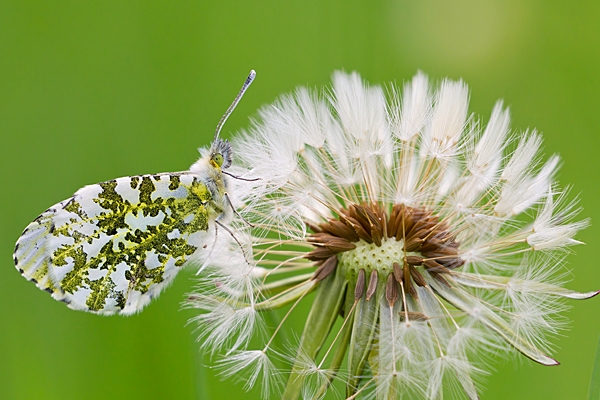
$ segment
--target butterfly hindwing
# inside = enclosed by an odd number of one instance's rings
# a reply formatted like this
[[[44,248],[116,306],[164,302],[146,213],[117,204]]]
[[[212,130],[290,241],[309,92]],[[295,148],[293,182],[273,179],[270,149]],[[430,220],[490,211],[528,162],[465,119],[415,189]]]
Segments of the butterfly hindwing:
[[[105,314],[131,314],[140,310],[170,282],[185,263],[189,261],[205,242],[210,220],[214,218],[211,193],[197,175],[186,173],[168,173],[164,174],[126,177],[84,187],[72,197],[48,209],[27,227],[17,243],[14,255],[16,266],[27,279],[35,281],[37,286],[51,293],[54,298],[66,302],[71,308]]]
[[[49,275],[49,268],[50,258],[46,256],[47,252],[48,237],[53,228],[53,223],[52,218],[57,209],[63,208],[67,201],[66,200],[48,209],[28,225],[23,232],[16,245],[14,255],[15,264],[20,273],[27,279],[34,282],[40,289],[45,290],[60,298],[63,293],[60,289],[55,286]]]

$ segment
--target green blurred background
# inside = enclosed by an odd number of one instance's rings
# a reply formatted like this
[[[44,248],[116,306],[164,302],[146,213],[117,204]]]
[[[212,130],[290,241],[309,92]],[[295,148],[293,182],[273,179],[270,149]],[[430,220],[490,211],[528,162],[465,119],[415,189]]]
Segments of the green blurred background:
[[[2,175],[0,249],[3,266],[0,270],[0,399],[225,399],[242,397],[241,385],[221,382],[199,354],[192,327],[185,323],[195,312],[178,308],[193,284],[191,271],[184,272],[172,287],[142,313],[132,317],[100,317],[70,310],[20,277],[11,260],[13,245],[24,227],[44,209],[65,198],[81,186],[125,175],[184,170],[197,158],[196,148],[210,142],[214,127],[251,68],[257,69],[258,79],[227,124],[224,137],[245,126],[257,108],[299,85],[321,86],[328,83],[333,69],[357,70],[372,83],[407,80],[420,68],[437,81],[443,77],[464,78],[472,90],[471,110],[487,118],[496,99],[503,98],[512,111],[514,129],[536,127],[544,133],[546,154],[559,152],[565,162],[558,177],[563,184],[571,183],[593,225],[578,237],[587,243],[568,259],[574,272],[570,288],[587,291],[600,288],[600,273],[596,251],[600,242],[599,172],[600,121],[600,2],[502,1],[341,1],[307,0],[298,2],[232,1],[0,1],[0,168]],[[543,367],[521,357],[519,361],[498,359],[485,386],[484,399],[585,399],[600,327],[600,299],[573,304],[571,330],[556,341],[559,367]],[[259,398],[255,390],[246,398]]]

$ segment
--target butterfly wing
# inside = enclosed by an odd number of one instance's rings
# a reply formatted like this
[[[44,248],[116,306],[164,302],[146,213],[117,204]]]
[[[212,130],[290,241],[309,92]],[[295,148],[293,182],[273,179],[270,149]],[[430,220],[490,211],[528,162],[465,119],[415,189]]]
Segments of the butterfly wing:
[[[50,292],[55,299],[65,302],[70,308],[102,314],[131,314],[139,311],[170,282],[185,263],[189,261],[204,244],[208,234],[209,222],[217,216],[211,205],[212,194],[197,175],[183,173],[162,174],[125,177],[82,188],[72,197],[50,208],[29,224],[17,242],[14,255],[16,267],[29,280],[34,281],[39,288]]]

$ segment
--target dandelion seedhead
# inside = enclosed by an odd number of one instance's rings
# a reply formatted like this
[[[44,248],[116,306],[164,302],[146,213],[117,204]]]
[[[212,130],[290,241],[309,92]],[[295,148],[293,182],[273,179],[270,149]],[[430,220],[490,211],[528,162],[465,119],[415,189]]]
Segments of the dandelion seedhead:
[[[573,237],[588,221],[574,221],[579,209],[553,181],[559,161],[557,155],[541,162],[541,136],[534,131],[509,134],[509,111],[498,101],[485,127],[477,117],[468,114],[468,89],[462,81],[443,80],[434,92],[425,74],[419,73],[401,89],[366,85],[357,74],[334,73],[333,88],[322,94],[303,88],[260,110],[260,120],[232,141],[237,155],[230,170],[238,179],[231,179],[233,202],[244,221],[232,225],[232,235],[220,235],[206,262],[199,291],[189,297],[188,305],[205,311],[197,317],[204,347],[221,356],[225,376],[247,376],[247,389],[262,382],[264,398],[280,389],[284,399],[319,398],[343,382],[346,398],[440,398],[448,394],[478,399],[478,380],[485,374],[488,355],[516,351],[545,366],[558,364],[550,355],[550,337],[564,327],[564,299],[588,299],[599,292],[580,293],[564,288],[564,258],[570,246],[581,243]],[[304,329],[295,345],[282,343],[290,321],[304,319]],[[265,324],[264,313],[283,306],[277,323]],[[306,317],[296,307],[303,302],[313,303]]]

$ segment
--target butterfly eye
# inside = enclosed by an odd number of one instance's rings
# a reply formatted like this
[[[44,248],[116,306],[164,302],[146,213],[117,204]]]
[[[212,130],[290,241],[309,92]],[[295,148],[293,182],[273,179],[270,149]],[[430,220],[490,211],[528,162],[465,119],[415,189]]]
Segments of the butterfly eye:
[[[215,153],[212,157],[212,161],[219,167],[221,167],[223,164],[224,159],[223,155],[219,153]]]

